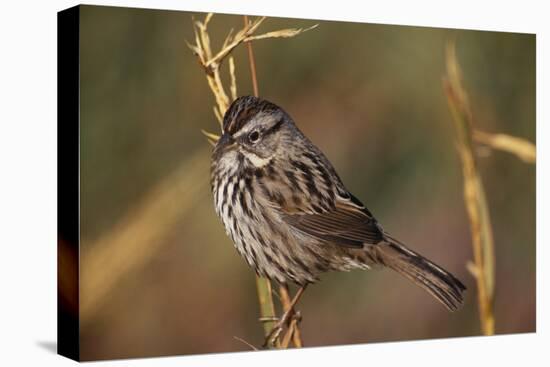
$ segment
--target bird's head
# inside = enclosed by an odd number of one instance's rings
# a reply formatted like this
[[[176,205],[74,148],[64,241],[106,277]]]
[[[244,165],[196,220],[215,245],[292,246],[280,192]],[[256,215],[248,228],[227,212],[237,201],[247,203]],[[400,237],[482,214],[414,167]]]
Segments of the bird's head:
[[[236,99],[228,109],[224,116],[223,123],[223,134],[216,144],[214,151],[214,158],[219,164],[234,165],[241,168],[245,167],[258,168],[268,165],[276,156],[282,156],[285,150],[291,147],[296,128],[292,120],[285,111],[276,105],[266,100],[251,96],[244,96]]]

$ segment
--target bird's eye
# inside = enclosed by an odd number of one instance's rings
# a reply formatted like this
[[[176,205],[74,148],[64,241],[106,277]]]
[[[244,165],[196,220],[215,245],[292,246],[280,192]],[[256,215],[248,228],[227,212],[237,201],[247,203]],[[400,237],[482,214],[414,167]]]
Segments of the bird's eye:
[[[259,132],[255,130],[256,131],[252,131],[248,136],[249,141],[252,143],[256,143],[259,139]]]

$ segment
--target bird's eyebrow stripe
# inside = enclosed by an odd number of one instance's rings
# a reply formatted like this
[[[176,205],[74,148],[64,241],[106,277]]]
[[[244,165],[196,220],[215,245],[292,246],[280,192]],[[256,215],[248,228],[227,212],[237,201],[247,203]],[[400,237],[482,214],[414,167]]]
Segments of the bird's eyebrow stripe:
[[[237,111],[228,125],[226,131],[231,134],[234,134],[241,130],[250,120],[250,118],[258,112],[255,108],[245,108]]]
[[[278,131],[281,127],[284,122],[284,117],[281,117],[275,124],[265,131],[264,136],[267,135],[272,134]]]

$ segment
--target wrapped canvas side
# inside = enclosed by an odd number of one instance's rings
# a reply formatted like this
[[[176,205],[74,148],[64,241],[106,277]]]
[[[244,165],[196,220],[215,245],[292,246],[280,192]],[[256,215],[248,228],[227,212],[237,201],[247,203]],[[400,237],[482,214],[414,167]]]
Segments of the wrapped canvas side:
[[[80,221],[79,204],[79,26],[80,11],[79,7],[74,7],[58,13],[58,169],[58,279],[57,346],[59,354],[75,360],[80,360],[79,345],[79,225]]]

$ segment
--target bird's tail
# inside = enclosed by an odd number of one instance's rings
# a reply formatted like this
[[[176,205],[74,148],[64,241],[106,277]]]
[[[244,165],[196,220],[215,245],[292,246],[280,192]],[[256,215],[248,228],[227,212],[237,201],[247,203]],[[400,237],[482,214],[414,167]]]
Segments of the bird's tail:
[[[447,307],[451,311],[457,310],[463,303],[463,292],[466,288],[458,279],[448,272],[419,254],[409,249],[404,244],[386,235],[386,241],[370,247],[369,250],[371,257],[375,262],[390,268],[399,273],[424,289]]]

